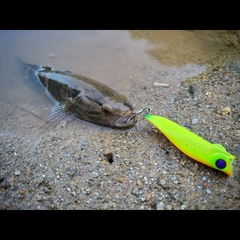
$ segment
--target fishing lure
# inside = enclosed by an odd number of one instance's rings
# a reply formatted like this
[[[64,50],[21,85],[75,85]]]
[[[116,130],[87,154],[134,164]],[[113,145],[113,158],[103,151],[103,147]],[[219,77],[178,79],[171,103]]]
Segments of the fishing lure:
[[[233,165],[232,167],[233,162],[236,157],[233,155],[227,152],[225,148],[220,144],[213,144],[207,141],[176,123],[164,117],[150,114],[148,114],[144,117],[149,121],[163,133],[176,147],[188,156],[195,160],[200,162],[208,166],[221,171],[225,173],[229,176],[233,176]]]

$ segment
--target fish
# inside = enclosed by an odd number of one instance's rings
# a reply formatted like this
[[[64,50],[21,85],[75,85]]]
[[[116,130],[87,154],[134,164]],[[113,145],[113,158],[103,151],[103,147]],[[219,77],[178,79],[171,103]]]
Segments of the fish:
[[[82,75],[66,70],[56,70],[49,66],[45,65],[40,66],[23,62],[20,58],[17,58],[19,65],[26,75],[24,79],[26,85],[32,84],[37,89],[44,94],[53,102],[53,106],[50,112],[49,122],[53,121],[60,122],[65,116],[70,114],[74,115],[78,118],[98,125],[118,129],[129,129],[135,126],[137,122],[137,114],[134,113],[134,108],[124,95],[118,93],[117,91],[98,81]]]
[[[195,134],[187,129],[172,121],[164,117],[156,115],[150,114],[146,114],[145,118],[163,133],[177,148],[191,158],[208,166],[212,168],[216,169],[225,173],[229,176],[233,176],[233,163],[236,157],[227,151],[221,144],[215,143],[213,144]]]

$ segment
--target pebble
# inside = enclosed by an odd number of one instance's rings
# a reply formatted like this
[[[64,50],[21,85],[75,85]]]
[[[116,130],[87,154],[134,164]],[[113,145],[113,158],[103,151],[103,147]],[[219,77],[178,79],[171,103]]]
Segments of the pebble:
[[[104,155],[109,163],[112,163],[113,161],[113,155],[112,151],[108,148],[106,148],[104,152]]]
[[[202,185],[203,185],[204,189],[205,188],[209,186],[209,183],[205,181],[204,181]]]
[[[88,141],[86,141],[81,144],[83,146],[87,146],[88,145]]]
[[[192,124],[197,124],[198,122],[198,118],[193,118],[192,120]]]
[[[18,170],[17,169],[14,173],[14,175],[18,176],[19,175],[22,173]]]
[[[124,178],[120,178],[118,181],[121,183],[125,182],[124,181]]]
[[[204,176],[202,178],[203,181],[206,181],[207,178]]]
[[[146,197],[146,200],[149,201],[151,199],[152,195],[151,193],[148,193]]]
[[[195,176],[195,173],[192,172],[188,173],[192,176]]]
[[[166,208],[166,210],[172,210],[172,206],[171,205],[167,205]]]
[[[163,202],[160,202],[157,206],[157,210],[164,210],[164,206],[165,206]]]
[[[181,205],[180,208],[182,210],[186,209],[186,206],[185,205]]]
[[[231,111],[230,107],[227,106],[223,108],[222,111],[222,115],[225,115],[230,113]]]
[[[104,202],[103,207],[105,210],[108,208],[108,204],[106,203],[105,204]]]
[[[140,179],[137,180],[137,185],[140,186],[142,186],[142,183]]]
[[[76,192],[74,191],[73,190],[71,194],[75,197],[76,197]]]
[[[206,189],[206,193],[209,194],[212,192],[208,189]]]
[[[106,148],[104,152],[104,156],[106,156],[112,154],[112,151],[108,148]]]
[[[165,185],[166,183],[166,181],[165,180],[161,180],[160,183],[161,185]]]
[[[157,82],[152,83],[154,84],[152,85],[157,86],[169,87],[169,84]]]

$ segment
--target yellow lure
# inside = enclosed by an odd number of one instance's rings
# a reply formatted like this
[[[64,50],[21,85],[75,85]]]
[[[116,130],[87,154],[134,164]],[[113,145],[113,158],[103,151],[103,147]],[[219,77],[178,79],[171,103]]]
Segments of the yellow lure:
[[[229,176],[233,176],[233,168],[232,163],[236,157],[233,155],[227,152],[225,148],[220,144],[213,144],[207,141],[176,123],[166,118],[155,115],[149,114],[144,117],[149,121],[163,133],[176,147],[188,156],[195,160],[196,160],[208,166],[221,171],[225,173]]]

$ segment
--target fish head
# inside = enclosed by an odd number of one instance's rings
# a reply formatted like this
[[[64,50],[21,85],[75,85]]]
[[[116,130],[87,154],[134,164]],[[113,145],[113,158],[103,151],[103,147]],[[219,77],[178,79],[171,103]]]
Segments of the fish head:
[[[113,101],[107,97],[93,98],[89,95],[85,96],[81,95],[76,99],[75,104],[75,115],[80,118],[94,123],[100,125],[118,129],[127,129],[131,128],[135,126],[137,122],[137,118],[133,108],[131,104],[127,101]]]
[[[135,126],[137,122],[137,117],[132,106],[129,102],[124,102],[126,103],[115,103],[111,105],[109,104],[104,104],[102,107],[102,115],[106,120],[112,129],[113,128],[126,129],[131,128]]]

